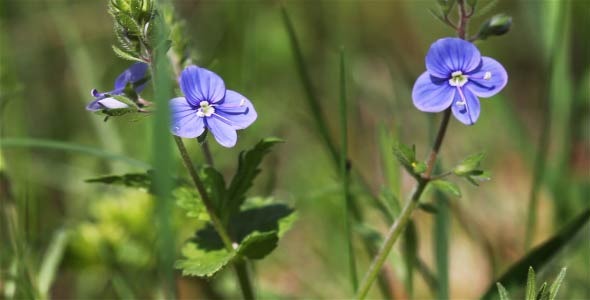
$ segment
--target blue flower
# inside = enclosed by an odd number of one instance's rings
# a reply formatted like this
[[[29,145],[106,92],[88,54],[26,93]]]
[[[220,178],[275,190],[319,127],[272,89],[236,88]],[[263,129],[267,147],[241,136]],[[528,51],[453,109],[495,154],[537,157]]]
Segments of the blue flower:
[[[116,109],[129,107],[127,106],[129,105],[110,97],[123,94],[125,88],[128,83],[132,83],[136,93],[140,93],[145,87],[147,82],[146,77],[148,69],[148,65],[144,63],[139,62],[134,64],[118,76],[115,81],[114,90],[108,92],[100,93],[95,89],[91,90],[91,94],[95,99],[87,105],[86,109],[90,111],[97,111],[105,109]]]
[[[508,80],[507,72],[501,64],[492,58],[482,56],[477,48],[471,43],[458,38],[443,38],[432,44],[425,59],[427,71],[420,75],[413,87],[412,96],[414,105],[420,110],[426,112],[441,112],[450,107],[456,119],[467,125],[473,125],[477,120],[480,114],[480,103],[478,97],[488,98],[494,95],[504,88]]]
[[[236,144],[237,138],[236,130],[243,129],[252,124],[257,119],[257,114],[251,102],[241,94],[231,90],[226,90],[224,82],[218,75],[209,70],[192,65],[184,69],[179,78],[180,87],[185,97],[180,97],[169,100],[172,116],[171,130],[174,135],[185,138],[195,138],[203,134],[206,128],[211,132],[218,143],[225,147],[232,147]]]

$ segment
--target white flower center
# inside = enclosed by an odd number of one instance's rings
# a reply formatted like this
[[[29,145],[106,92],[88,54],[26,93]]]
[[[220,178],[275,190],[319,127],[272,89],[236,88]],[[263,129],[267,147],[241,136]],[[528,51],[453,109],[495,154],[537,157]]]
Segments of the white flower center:
[[[202,101],[199,103],[200,107],[197,111],[197,113],[196,113],[198,117],[209,117],[213,114],[215,113],[215,108],[207,101]]]
[[[468,77],[467,75],[463,75],[462,71],[456,71],[452,73],[452,77],[453,78],[449,79],[449,83],[451,86],[462,87],[468,81]]]

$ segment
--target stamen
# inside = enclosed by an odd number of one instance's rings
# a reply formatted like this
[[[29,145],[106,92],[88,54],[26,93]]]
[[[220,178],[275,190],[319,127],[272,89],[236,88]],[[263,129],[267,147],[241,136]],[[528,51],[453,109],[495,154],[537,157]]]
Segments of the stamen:
[[[456,71],[451,74],[452,76],[449,80],[449,84],[452,86],[459,87],[461,87],[468,82],[468,77],[467,75],[463,75],[462,71]]]
[[[215,111],[215,109],[213,105],[210,105],[208,101],[201,101],[199,104],[200,108],[198,109],[196,113],[198,117],[210,117]]]
[[[487,71],[489,72],[485,72],[483,79],[486,80],[490,80],[492,76],[491,72]]]

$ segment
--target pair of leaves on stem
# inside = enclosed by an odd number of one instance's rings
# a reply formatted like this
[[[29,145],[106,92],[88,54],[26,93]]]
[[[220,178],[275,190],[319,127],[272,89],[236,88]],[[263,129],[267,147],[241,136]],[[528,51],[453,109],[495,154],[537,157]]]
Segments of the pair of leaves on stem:
[[[485,157],[485,153],[479,153],[477,154],[471,155],[462,160],[459,164],[455,166],[451,172],[447,172],[447,175],[453,174],[463,178],[474,185],[478,186],[480,182],[490,180],[489,172],[481,170],[480,166],[481,162]],[[427,167],[426,163],[416,159],[416,150],[414,145],[411,147],[399,142],[394,145],[393,152],[400,163],[412,176],[418,180],[422,180],[422,174],[426,171]],[[458,186],[452,182],[438,178],[430,181],[431,184],[438,189],[450,195],[457,197],[461,197],[461,192]]]
[[[183,258],[176,262],[176,267],[183,270],[184,275],[208,277],[213,275],[233,260],[245,258],[254,259],[261,259],[273,251],[276,247],[279,239],[290,228],[296,217],[293,209],[283,204],[274,204],[269,201],[262,201],[258,198],[246,200],[246,194],[253,184],[254,179],[260,172],[260,165],[264,156],[269,153],[271,147],[282,141],[274,138],[262,139],[254,148],[240,153],[237,172],[227,188],[223,177],[218,171],[209,166],[202,167],[198,172],[206,187],[208,195],[214,203],[214,211],[220,218],[235,244],[234,251],[230,251],[225,248],[219,236],[211,224],[207,223],[205,227],[197,231],[194,237],[187,241],[182,250]],[[174,189],[172,193],[180,207],[186,210],[189,217],[195,217],[203,221],[208,221],[207,213],[195,189],[183,180],[176,180]],[[118,176],[107,176],[86,181],[90,182],[120,185],[133,188],[141,188],[151,192],[153,175],[150,171],[146,173],[137,173]]]

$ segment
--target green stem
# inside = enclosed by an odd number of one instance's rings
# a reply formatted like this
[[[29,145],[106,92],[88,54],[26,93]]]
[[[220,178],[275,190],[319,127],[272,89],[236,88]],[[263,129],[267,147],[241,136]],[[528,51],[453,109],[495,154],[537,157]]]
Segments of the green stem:
[[[411,219],[413,212],[418,205],[421,196],[430,180],[429,178],[432,171],[446,132],[450,118],[451,110],[447,109],[444,113],[436,138],[427,162],[427,169],[423,177],[418,179],[418,183],[412,195],[404,207],[400,215],[391,227],[387,234],[383,244],[370,266],[361,283],[357,295],[358,299],[364,299],[367,295],[373,282],[374,282],[385,262],[393,246]]]
[[[350,181],[350,166],[348,160],[348,139],[347,135],[348,129],[347,108],[346,91],[346,75],[344,51],[340,50],[340,103],[339,107],[340,113],[340,130],[341,136],[340,163],[340,175],[342,183],[342,189],[345,211],[345,228],[347,239],[347,245],[350,279],[353,289],[355,293],[358,287],[358,282],[356,266],[356,260],[354,252],[352,240],[351,217],[351,204]]]
[[[190,176],[200,195],[203,203],[206,209],[211,220],[213,226],[221,238],[226,248],[230,251],[234,251],[231,240],[221,221],[215,212],[213,204],[209,196],[203,183],[197,173],[194,167],[191,159],[187,151],[181,138],[177,136],[174,136],[174,139],[178,148],[185,166],[188,171]]]
[[[239,282],[243,297],[246,300],[250,300],[255,299],[254,292],[250,278],[246,262],[247,261],[241,260],[234,262],[234,268],[238,277]]]

